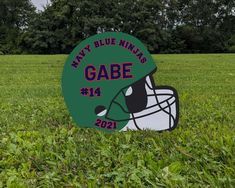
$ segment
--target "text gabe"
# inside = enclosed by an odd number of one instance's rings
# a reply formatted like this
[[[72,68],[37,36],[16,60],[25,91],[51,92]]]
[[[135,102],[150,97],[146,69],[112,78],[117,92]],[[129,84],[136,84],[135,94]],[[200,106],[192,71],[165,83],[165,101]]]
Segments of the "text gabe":
[[[86,80],[91,81],[110,80],[124,79],[128,79],[133,78],[133,74],[132,76],[131,72],[133,64],[134,63],[129,62],[124,62],[126,63],[118,64],[110,64],[107,68],[107,65],[101,65],[98,67],[97,67],[94,65],[90,64],[85,67],[84,74]]]

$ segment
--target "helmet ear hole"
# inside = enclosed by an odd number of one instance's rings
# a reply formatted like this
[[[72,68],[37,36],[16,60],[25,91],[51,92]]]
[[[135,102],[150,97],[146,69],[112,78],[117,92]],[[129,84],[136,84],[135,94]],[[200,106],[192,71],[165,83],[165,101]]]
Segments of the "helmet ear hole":
[[[107,113],[107,110],[105,106],[99,105],[97,106],[96,106],[95,110],[95,114],[100,117],[103,116]]]

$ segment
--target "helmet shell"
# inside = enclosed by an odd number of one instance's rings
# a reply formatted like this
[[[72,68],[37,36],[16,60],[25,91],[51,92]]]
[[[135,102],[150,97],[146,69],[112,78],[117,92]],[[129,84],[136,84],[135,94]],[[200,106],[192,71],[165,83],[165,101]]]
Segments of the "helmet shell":
[[[125,101],[123,97],[118,97],[122,90],[155,71],[156,70],[156,66],[150,54],[144,45],[136,38],[130,35],[120,32],[105,32],[88,38],[80,43],[72,52],[67,59],[64,68],[62,76],[62,89],[65,102],[73,119],[79,127],[94,128],[109,132],[121,130],[128,122],[130,115],[128,112],[121,110],[125,108]],[[100,117],[95,113],[98,106],[104,107],[107,111],[106,115],[100,116]],[[121,101],[123,108],[112,105],[114,98],[119,98],[118,101]],[[122,119],[125,121],[116,121],[108,116],[118,116],[118,119]],[[88,89],[88,94],[81,94],[83,88]]]

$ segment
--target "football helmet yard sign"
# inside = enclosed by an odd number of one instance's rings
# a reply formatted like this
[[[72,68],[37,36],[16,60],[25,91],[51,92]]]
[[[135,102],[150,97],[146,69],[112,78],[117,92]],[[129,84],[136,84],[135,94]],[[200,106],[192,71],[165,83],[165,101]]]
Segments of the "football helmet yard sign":
[[[179,104],[177,92],[173,87],[163,86],[156,87],[154,83],[153,76],[157,68],[150,54],[142,43],[133,36],[119,32],[105,32],[107,33],[98,34],[86,39],[77,46],[70,55],[67,60],[64,67],[62,79],[62,88],[65,101],[71,115],[79,127],[88,128],[94,128],[109,132],[127,130],[143,130],[147,129],[159,131],[167,130],[171,130],[175,128],[178,122],[179,110]]]

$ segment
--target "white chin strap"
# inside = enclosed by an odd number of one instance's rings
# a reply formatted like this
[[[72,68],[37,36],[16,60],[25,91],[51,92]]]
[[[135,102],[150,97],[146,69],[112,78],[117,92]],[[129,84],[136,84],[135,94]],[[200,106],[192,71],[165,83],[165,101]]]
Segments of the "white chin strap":
[[[169,89],[162,88],[154,89],[151,82],[149,77],[147,75],[146,80],[145,89],[146,89],[148,97],[148,101],[146,109],[142,110],[141,112],[130,114],[130,119],[128,123],[121,131],[134,130],[152,130],[159,131],[171,129],[176,125],[177,112],[176,99],[173,90]]]

